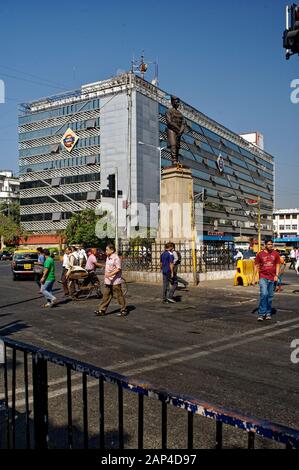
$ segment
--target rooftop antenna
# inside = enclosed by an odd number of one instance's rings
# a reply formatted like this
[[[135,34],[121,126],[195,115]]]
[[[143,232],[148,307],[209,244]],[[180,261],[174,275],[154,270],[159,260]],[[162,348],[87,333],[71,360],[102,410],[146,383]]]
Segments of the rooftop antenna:
[[[154,77],[151,81],[151,83],[155,86],[159,85],[158,84],[158,61],[145,61],[144,54],[144,50],[143,50],[141,55],[140,60],[135,60],[134,55],[131,62],[131,71],[132,73],[141,74],[142,78],[143,80],[146,72],[147,72],[149,65],[154,65],[155,68]]]

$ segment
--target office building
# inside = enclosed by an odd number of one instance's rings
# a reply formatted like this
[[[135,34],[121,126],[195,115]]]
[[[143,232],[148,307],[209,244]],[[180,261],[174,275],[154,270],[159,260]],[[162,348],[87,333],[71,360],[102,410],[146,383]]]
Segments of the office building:
[[[274,210],[273,217],[273,228],[275,236],[275,241],[287,243],[296,246],[299,244],[299,208],[295,209],[278,209]]]
[[[109,177],[117,167],[119,196],[119,222],[122,226],[121,236],[127,238],[138,235],[144,227],[158,225],[157,217],[150,215],[149,208],[158,204],[160,199],[160,169],[171,165],[170,153],[167,148],[165,112],[171,105],[168,93],[130,72],[110,79],[85,85],[76,91],[43,99],[22,105],[19,121],[21,200],[21,223],[28,232],[40,234],[52,234],[65,228],[73,213],[88,208],[96,209],[102,203],[111,200],[107,192]],[[231,241],[236,236],[246,236],[256,238],[258,229],[256,200],[260,197],[262,235],[272,235],[273,190],[274,166],[273,157],[262,149],[208,117],[190,105],[181,100],[181,111],[184,115],[188,126],[182,138],[180,151],[182,164],[192,170],[195,193],[204,198],[203,237],[205,241]],[[141,206],[149,210],[144,211]]]
[[[0,171],[0,204],[8,204],[19,201],[19,189],[20,183],[18,178],[14,176],[12,171],[6,170],[2,170],[4,171]]]

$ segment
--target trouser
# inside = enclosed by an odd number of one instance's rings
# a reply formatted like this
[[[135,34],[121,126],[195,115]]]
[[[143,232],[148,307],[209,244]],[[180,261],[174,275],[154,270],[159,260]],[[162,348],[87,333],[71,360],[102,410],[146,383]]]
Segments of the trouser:
[[[180,146],[181,136],[169,129],[168,129],[167,133],[168,147],[170,150],[172,163],[174,164],[178,163],[179,159],[179,154]]]
[[[45,297],[48,302],[54,301],[55,299],[55,298],[52,292],[52,289],[55,281],[51,280],[53,281],[47,281],[43,284],[41,286],[41,292]]]
[[[172,299],[175,291],[178,285],[176,276],[175,276],[172,278],[173,282],[171,285],[170,280],[170,274],[164,274],[163,272],[163,300],[170,299]]]
[[[291,258],[290,261],[289,269],[295,269],[296,259],[297,258]]]
[[[40,288],[41,286],[40,280],[43,274],[41,273],[35,273],[34,277],[35,281]]]
[[[99,308],[100,311],[106,311],[113,297],[116,296],[118,304],[119,304],[121,312],[125,311],[126,309],[126,302],[122,292],[121,285],[119,284],[115,284],[117,285],[105,285],[102,302],[100,303]]]
[[[272,302],[274,294],[274,282],[264,278],[260,278],[259,282],[260,290],[260,297],[259,310],[258,312],[259,316],[270,315],[272,314]]]
[[[174,267],[174,274],[178,285],[178,283],[180,283],[184,285],[186,287],[188,284],[189,283],[182,278],[177,275],[178,267],[176,264]]]
[[[67,295],[69,294],[68,283],[66,275],[68,270],[64,267],[62,269],[62,273],[61,278],[63,289],[65,294]]]

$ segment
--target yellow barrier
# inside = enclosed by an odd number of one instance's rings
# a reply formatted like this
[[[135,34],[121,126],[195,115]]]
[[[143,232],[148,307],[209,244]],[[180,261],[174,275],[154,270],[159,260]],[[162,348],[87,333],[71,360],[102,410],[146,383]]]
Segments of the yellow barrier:
[[[234,277],[234,286],[242,285],[244,286],[253,285],[257,283],[258,283],[259,279],[258,273],[257,272],[255,276],[254,274],[254,260],[238,260],[237,267],[237,271]]]

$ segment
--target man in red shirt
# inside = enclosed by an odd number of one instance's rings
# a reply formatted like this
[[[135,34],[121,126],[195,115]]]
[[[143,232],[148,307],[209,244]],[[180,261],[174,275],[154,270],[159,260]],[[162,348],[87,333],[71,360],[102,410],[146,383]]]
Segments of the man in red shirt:
[[[260,299],[258,317],[258,321],[264,321],[262,319],[271,320],[272,310],[272,302],[274,294],[274,283],[278,281],[278,276],[280,268],[280,257],[278,252],[273,249],[273,240],[266,241],[265,249],[258,253],[255,260],[255,273],[259,272]]]

